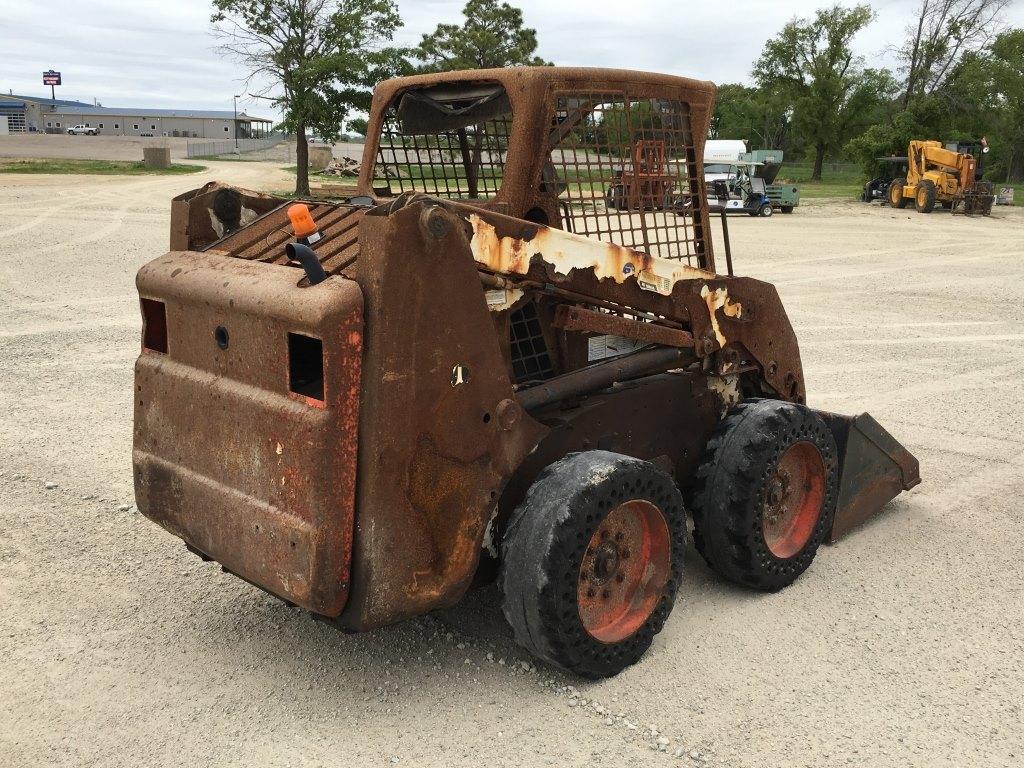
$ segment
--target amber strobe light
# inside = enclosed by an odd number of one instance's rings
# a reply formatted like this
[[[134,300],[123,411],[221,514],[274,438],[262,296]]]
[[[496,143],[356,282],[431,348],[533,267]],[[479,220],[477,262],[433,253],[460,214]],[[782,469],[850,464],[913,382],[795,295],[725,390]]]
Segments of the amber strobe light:
[[[297,203],[292,205],[288,209],[288,215],[296,238],[307,243],[313,243],[320,239],[320,235],[307,204]]]

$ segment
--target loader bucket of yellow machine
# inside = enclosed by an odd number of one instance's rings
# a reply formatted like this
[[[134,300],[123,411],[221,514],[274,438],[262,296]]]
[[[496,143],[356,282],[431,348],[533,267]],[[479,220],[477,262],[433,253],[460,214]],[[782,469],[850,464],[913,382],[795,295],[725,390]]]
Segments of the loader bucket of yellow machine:
[[[919,461],[867,412],[853,417],[818,411],[818,415],[823,418],[835,437],[840,465],[839,500],[827,543],[834,543],[878,512],[902,491],[908,490],[920,483]]]

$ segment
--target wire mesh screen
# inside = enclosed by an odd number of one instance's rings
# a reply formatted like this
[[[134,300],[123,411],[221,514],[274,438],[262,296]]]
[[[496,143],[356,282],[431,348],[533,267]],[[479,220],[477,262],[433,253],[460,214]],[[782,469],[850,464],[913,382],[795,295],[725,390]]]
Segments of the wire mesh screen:
[[[699,220],[695,222],[692,201],[699,194],[689,108],[684,102],[659,99],[633,99],[624,94],[577,94],[558,96],[550,140],[550,165],[541,176],[545,191],[560,195],[566,229],[665,258],[685,260],[697,267],[703,246]]]
[[[428,131],[404,125],[399,115],[399,101],[395,100],[385,113],[374,176],[374,188],[383,194],[397,195],[411,190],[445,198],[486,199],[495,196],[502,183],[512,118],[511,108],[495,116],[491,114],[467,125],[434,131]],[[455,101],[446,102],[444,107],[451,111],[472,110],[472,103],[468,98],[466,104]]]
[[[517,383],[549,379],[554,375],[554,366],[544,336],[536,304],[532,301],[525,304],[519,309],[511,313],[510,320],[509,338],[514,378]]]

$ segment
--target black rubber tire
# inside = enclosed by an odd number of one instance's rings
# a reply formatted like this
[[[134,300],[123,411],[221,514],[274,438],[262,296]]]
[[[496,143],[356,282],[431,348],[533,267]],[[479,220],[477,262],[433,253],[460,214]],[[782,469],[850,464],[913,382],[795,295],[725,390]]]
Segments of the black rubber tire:
[[[838,459],[834,437],[823,421],[806,407],[775,400],[750,400],[737,405],[719,425],[707,444],[689,499],[694,521],[694,541],[697,549],[714,571],[737,584],[765,591],[776,591],[790,584],[804,572],[813,560],[820,544],[831,527],[838,496]],[[820,516],[809,539],[800,551],[785,559],[774,556],[765,543],[762,519],[762,507],[766,485],[778,460],[792,444],[803,441],[812,443],[821,454],[825,471],[824,494]]]
[[[794,206],[790,206],[781,206],[780,209],[781,213],[786,214],[792,214],[794,210]]]
[[[770,203],[766,203],[761,206],[757,214],[762,217],[771,217],[774,211],[772,206]]]
[[[886,199],[892,208],[903,209],[908,205],[908,200],[903,194],[903,188],[906,184],[906,179],[895,179],[890,184],[887,193]],[[898,186],[899,192],[898,197],[894,190]]]
[[[915,192],[915,207],[918,212],[926,214],[931,213],[935,208],[937,196],[937,191],[934,183],[928,180],[921,180]]]
[[[649,462],[605,451],[591,451],[567,455],[544,470],[530,488],[523,503],[515,510],[502,541],[499,584],[503,597],[503,611],[518,643],[538,658],[592,680],[612,676],[640,660],[672,610],[681,579],[686,536],[686,514],[681,495],[670,477]],[[619,504],[632,499],[646,499],[662,510],[670,536],[670,572],[660,600],[644,624],[626,639],[615,643],[602,643],[588,634],[579,615],[577,588],[582,560],[591,538],[604,516]]]

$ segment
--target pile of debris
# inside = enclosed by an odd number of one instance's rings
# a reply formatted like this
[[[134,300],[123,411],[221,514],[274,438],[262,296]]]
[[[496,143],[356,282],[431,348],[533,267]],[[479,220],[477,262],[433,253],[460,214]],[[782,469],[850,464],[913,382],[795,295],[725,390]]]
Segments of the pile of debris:
[[[357,159],[346,157],[332,160],[328,166],[319,172],[320,175],[358,177],[360,170],[360,163]]]

